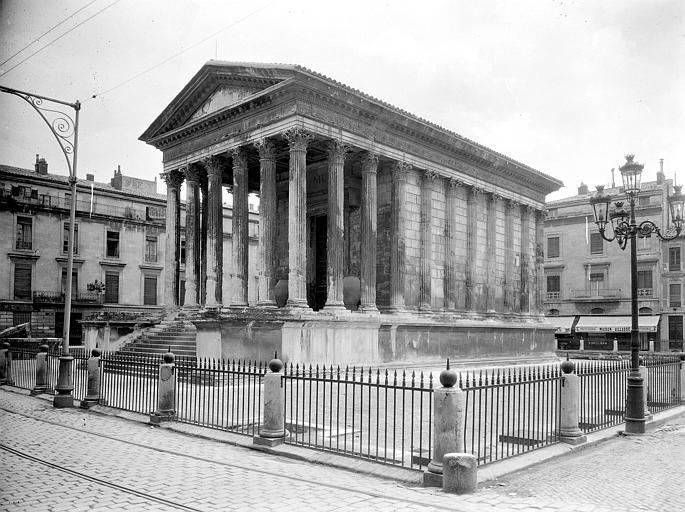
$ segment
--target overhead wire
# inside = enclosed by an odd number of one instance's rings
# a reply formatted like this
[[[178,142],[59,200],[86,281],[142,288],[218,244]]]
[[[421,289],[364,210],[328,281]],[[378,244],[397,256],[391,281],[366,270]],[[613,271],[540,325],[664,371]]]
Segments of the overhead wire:
[[[98,0],[92,0],[87,4],[74,12],[69,16],[58,23],[23,47],[1,63],[0,64],[1,67],[18,55],[51,32],[72,18],[77,14],[91,5]]]
[[[47,48],[74,30],[103,12],[121,1],[122,0],[116,0],[109,4],[73,27],[48,43],[37,50],[6,71],[1,74],[0,73],[0,77],[4,76],[34,56]]]
[[[123,86],[153,70],[163,65],[186,52],[196,47],[219,34],[231,28],[270,6],[274,1],[267,3],[261,7],[251,12],[245,16],[222,28],[196,43],[174,54],[160,62],[140,72],[128,79],[104,91],[97,94],[93,94],[92,97],[83,102],[86,102],[109,93]]]

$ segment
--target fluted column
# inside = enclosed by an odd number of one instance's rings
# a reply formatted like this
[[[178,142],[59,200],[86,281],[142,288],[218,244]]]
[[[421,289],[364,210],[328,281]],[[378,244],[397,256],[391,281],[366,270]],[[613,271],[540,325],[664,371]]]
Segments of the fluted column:
[[[334,140],[329,143],[328,152],[328,198],[327,239],[327,297],[324,310],[333,311],[344,310],[343,293],[344,236],[344,166],[345,154],[350,149],[340,141]]]
[[[177,281],[179,262],[179,251],[178,238],[179,228],[178,224],[179,196],[180,188],[183,181],[183,172],[174,170],[161,175],[167,185],[166,226],[165,265],[164,302],[165,308],[174,309],[178,307],[178,285]]]
[[[233,170],[233,176],[232,247],[234,266],[234,292],[230,307],[246,307],[248,303],[248,227],[248,175],[246,154],[242,148],[232,150]]]
[[[521,291],[520,310],[524,313],[530,313],[531,270],[531,265],[534,265],[533,246],[531,239],[531,228],[534,223],[531,222],[531,218],[534,213],[534,209],[528,205],[521,207]]]
[[[485,309],[490,312],[495,311],[496,307],[497,273],[496,248],[497,230],[496,207],[499,196],[492,193],[488,193],[485,198],[487,215],[486,230],[486,286]]]
[[[186,253],[185,276],[185,295],[184,308],[192,309],[197,308],[198,278],[196,264],[199,258],[198,251],[199,247],[197,233],[198,221],[198,216],[199,172],[195,166],[191,164],[186,169],[186,216],[185,220],[186,232]]]
[[[201,193],[201,197],[200,234],[199,238],[200,242],[199,275],[199,294],[198,303],[204,306],[206,301],[207,262],[208,263],[207,257],[208,223],[208,180],[206,172],[200,173],[200,181],[199,186]]]
[[[362,196],[361,213],[361,296],[360,310],[365,313],[377,313],[376,298],[376,258],[377,236],[377,171],[379,159],[378,155],[367,152],[362,158],[362,185],[361,192]]]
[[[392,221],[391,244],[391,287],[390,312],[400,312],[405,310],[405,300],[406,248],[405,244],[406,236],[405,228],[406,224],[404,208],[406,189],[407,173],[413,166],[403,162],[396,162],[392,169]]]
[[[288,231],[288,261],[289,265],[288,282],[288,295],[287,306],[294,308],[308,308],[306,284],[306,243],[307,239],[306,208],[306,153],[308,144],[313,136],[298,127],[294,127],[283,133],[290,147],[289,162]]]
[[[274,143],[267,139],[263,139],[253,143],[259,152],[260,160],[260,194],[259,239],[259,251],[262,268],[259,281],[258,306],[267,308],[276,307],[274,292],[275,247],[276,225],[275,221],[277,201],[276,194],[276,171],[275,148]]]
[[[456,310],[458,302],[458,283],[459,279],[458,275],[457,258],[458,251],[457,246],[458,241],[457,238],[457,191],[461,183],[451,178],[447,184],[446,197],[446,223],[445,264],[445,288],[444,292],[445,304],[445,308],[450,311]]]
[[[419,306],[421,310],[432,310],[432,275],[431,277],[433,252],[431,220],[432,220],[432,199],[433,185],[437,174],[430,170],[426,170],[422,177],[421,186],[420,227],[421,256],[420,269],[420,297]]]
[[[514,216],[518,214],[519,206],[517,202],[508,199],[505,205],[505,209],[506,213],[505,217],[504,236],[505,258],[504,275],[505,288],[504,293],[504,311],[510,312],[514,310],[515,305],[514,286],[514,271],[515,267],[514,244]]]
[[[223,247],[223,218],[222,195],[222,179],[223,161],[215,156],[205,158],[204,162],[208,177],[207,220],[206,287],[206,299],[205,306],[209,309],[216,309],[222,306]]]
[[[477,230],[478,198],[481,192],[478,188],[471,186],[468,191],[467,196],[467,248],[466,271],[466,286],[465,309],[472,312],[476,310],[478,306],[476,298],[476,285],[475,281],[476,273],[476,265],[478,249]]]

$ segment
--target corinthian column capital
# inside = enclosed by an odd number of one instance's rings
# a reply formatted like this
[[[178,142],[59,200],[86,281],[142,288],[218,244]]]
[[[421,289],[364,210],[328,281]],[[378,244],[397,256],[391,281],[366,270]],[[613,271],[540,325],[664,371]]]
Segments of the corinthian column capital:
[[[447,190],[447,194],[450,195],[456,195],[459,188],[464,186],[463,182],[457,179],[452,178],[448,180]]]
[[[196,164],[190,164],[184,168],[184,172],[185,178],[187,182],[191,182],[197,184],[201,178],[201,174],[200,170]]]
[[[168,188],[179,189],[184,181],[184,171],[180,170],[174,170],[163,173],[160,176],[165,182]]]
[[[411,164],[405,162],[401,162],[397,161],[399,162],[395,162],[391,169],[392,174],[394,179],[402,181],[406,180],[408,172],[414,168]]]
[[[349,152],[350,148],[349,146],[345,144],[340,140],[332,139],[334,140],[329,141],[327,149],[329,159],[336,161],[344,161],[346,154]]]
[[[379,161],[379,157],[377,154],[369,152],[364,152],[361,158],[362,168],[362,173],[376,173]]]
[[[275,144],[269,138],[263,138],[258,140],[253,143],[254,146],[258,151],[260,159],[273,159],[275,156]]]
[[[223,169],[224,164],[223,159],[215,155],[206,157],[202,161],[209,176],[218,174],[220,175]]]
[[[285,131],[282,135],[288,142],[291,150],[306,150],[309,143],[312,139],[313,135],[299,127],[292,127]]]
[[[435,180],[438,176],[437,172],[431,169],[426,169],[423,175],[423,185],[426,186],[431,186]]]
[[[236,166],[247,168],[247,156],[244,149],[242,147],[238,147],[231,150],[231,154],[233,161],[233,168],[238,167]]]

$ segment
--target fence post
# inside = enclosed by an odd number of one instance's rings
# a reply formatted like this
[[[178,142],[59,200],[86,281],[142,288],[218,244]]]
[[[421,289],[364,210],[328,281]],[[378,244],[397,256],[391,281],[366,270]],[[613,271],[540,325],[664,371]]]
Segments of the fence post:
[[[613,347],[612,351],[613,353],[617,353],[618,351],[618,342],[617,338],[614,338],[613,341]]]
[[[39,345],[39,351],[36,355],[36,376],[34,388],[30,391],[30,395],[33,396],[45,393],[47,389],[47,353],[49,348],[47,344]]]
[[[0,385],[8,384],[7,383],[8,354],[9,352],[7,343],[3,343],[0,347]]]
[[[175,356],[171,351],[164,354],[162,363],[160,364],[158,378],[157,406],[155,411],[150,416],[150,424],[158,425],[165,421],[175,420],[176,414],[175,406],[176,390]]]
[[[579,351],[581,351],[581,352],[585,350],[585,346],[584,339],[581,337],[579,341]]]
[[[449,360],[448,358],[446,369],[441,372],[439,378],[442,387],[435,389],[433,393],[434,406],[433,427],[433,450],[432,459],[423,475],[423,486],[443,487],[443,459],[446,454],[461,454],[465,451],[464,444],[465,409],[466,395],[458,386],[454,387],[457,381],[457,374],[449,368]]]
[[[639,372],[640,376],[643,380],[643,387],[644,415],[645,419],[649,420],[653,419],[653,414],[648,410],[649,386],[649,379],[648,381],[649,372],[648,368],[640,364],[639,368]],[[650,345],[654,342],[650,340]]]
[[[95,348],[91,350],[91,355],[87,362],[87,392],[85,398],[81,402],[81,408],[88,409],[93,406],[98,404],[100,399],[100,361],[101,349]]]
[[[275,446],[283,443],[287,434],[284,415],[283,363],[277,356],[277,351],[274,357],[268,364],[270,371],[264,375],[263,408],[264,416],[263,423],[259,431],[259,435],[253,438],[253,444],[268,446]]]
[[[580,380],[578,375],[574,373],[575,365],[567,356],[566,360],[562,362],[560,366],[563,373],[561,377],[560,404],[560,441],[570,444],[576,445],[586,442],[587,438],[579,428],[580,404]]]
[[[12,372],[12,353],[10,349],[10,342],[4,342],[3,345],[4,348],[7,349],[6,356],[6,385],[14,385],[14,382]]]
[[[685,355],[681,354],[680,359],[679,380],[680,378],[679,399],[680,403],[685,402],[685,365],[682,363],[685,359]]]

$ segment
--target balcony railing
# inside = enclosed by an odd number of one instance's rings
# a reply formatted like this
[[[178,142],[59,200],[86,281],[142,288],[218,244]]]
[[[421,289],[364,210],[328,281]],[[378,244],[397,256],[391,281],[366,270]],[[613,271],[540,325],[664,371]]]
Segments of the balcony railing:
[[[651,297],[653,294],[653,289],[651,288],[638,288],[637,293],[638,293],[638,297]]]
[[[594,288],[592,289],[571,290],[573,297],[577,299],[587,298],[612,297],[621,297],[621,289],[611,288]]]
[[[547,292],[547,295],[546,293],[547,300],[559,300],[560,298],[560,293],[559,291],[555,291],[553,292]]]
[[[65,302],[65,293],[54,291],[33,291],[33,303],[50,304],[61,304]],[[79,291],[77,292],[72,292],[72,302],[82,304],[103,304],[103,294],[93,291]]]

